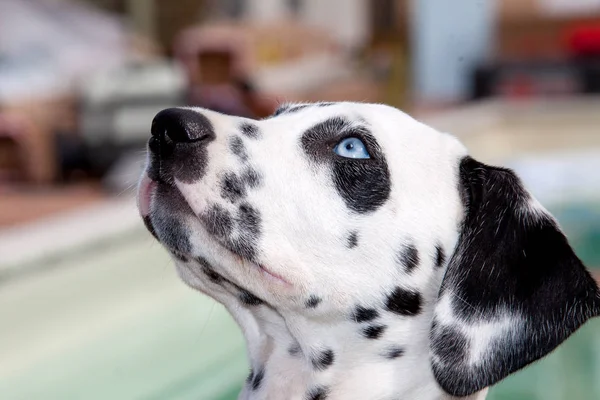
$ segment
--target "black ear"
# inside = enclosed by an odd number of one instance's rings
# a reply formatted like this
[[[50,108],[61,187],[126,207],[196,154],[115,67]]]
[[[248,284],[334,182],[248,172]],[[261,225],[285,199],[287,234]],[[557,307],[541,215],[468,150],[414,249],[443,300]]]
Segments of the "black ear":
[[[465,217],[455,251],[449,262],[436,305],[431,333],[431,361],[434,374],[441,387],[450,394],[456,396],[467,396],[496,383],[512,373],[550,353],[590,318],[600,314],[600,294],[597,284],[574,253],[553,217],[525,190],[517,176],[510,170],[488,166],[466,157],[460,164],[460,190],[464,193]]]

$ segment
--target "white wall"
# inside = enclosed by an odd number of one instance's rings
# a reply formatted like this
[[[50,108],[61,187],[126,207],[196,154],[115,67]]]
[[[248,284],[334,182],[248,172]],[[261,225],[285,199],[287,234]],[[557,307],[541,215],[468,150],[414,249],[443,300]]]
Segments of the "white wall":
[[[265,22],[277,20],[285,17],[289,15],[289,11],[285,0],[246,0],[245,13],[245,17],[253,21]]]
[[[368,6],[369,0],[301,0],[301,12],[298,17],[305,23],[328,30],[344,47],[351,48],[363,45],[367,41],[369,29]],[[288,7],[289,3],[285,0],[246,0],[246,18],[254,21],[265,22],[288,17],[292,15]]]
[[[369,28],[368,5],[368,0],[304,0],[304,8],[302,12],[302,19],[308,23],[329,30],[341,44],[348,48],[353,48],[363,45],[368,39]]]
[[[412,67],[416,101],[433,102],[441,102],[461,100],[470,90],[469,73],[476,64],[486,59],[493,52],[493,30],[495,14],[495,1],[469,0],[412,0],[410,22],[412,54]]]

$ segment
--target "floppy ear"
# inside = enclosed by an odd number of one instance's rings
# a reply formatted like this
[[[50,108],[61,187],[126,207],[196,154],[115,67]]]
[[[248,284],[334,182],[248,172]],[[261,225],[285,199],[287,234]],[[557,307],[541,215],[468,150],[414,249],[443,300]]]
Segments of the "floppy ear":
[[[431,363],[436,380],[445,391],[454,396],[467,396],[496,383],[512,373],[550,353],[590,318],[600,314],[600,293],[594,280],[574,253],[553,217],[525,190],[517,176],[510,170],[488,166],[467,157],[462,160],[460,167],[460,190],[464,193],[465,215],[459,240],[447,267],[435,309],[431,333]]]

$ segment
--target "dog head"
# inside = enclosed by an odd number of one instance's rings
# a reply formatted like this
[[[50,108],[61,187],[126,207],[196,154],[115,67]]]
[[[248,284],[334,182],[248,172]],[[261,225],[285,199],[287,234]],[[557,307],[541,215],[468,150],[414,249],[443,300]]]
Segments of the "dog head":
[[[205,109],[185,108],[163,110],[153,121],[147,168],[139,189],[139,208],[149,230],[172,254],[183,281],[232,308],[271,307],[286,320],[298,316],[326,324],[350,320],[369,321],[384,313],[390,318],[426,321],[431,366],[436,380],[447,393],[465,397],[497,382],[508,375],[549,353],[587,320],[600,313],[600,294],[594,281],[573,252],[552,216],[529,194],[512,171],[486,165],[470,158],[466,150],[455,138],[432,129],[396,109],[382,105],[349,103],[319,103],[282,106],[273,117],[258,121],[222,115]]]

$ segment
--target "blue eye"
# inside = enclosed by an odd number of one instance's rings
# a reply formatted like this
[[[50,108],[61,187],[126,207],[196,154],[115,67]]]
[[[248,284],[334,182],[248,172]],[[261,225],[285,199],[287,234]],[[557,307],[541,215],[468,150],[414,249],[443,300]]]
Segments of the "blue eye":
[[[371,158],[368,152],[364,143],[359,139],[355,137],[350,137],[342,140],[335,146],[334,151],[336,154],[342,157],[348,158],[363,159],[367,159]]]

